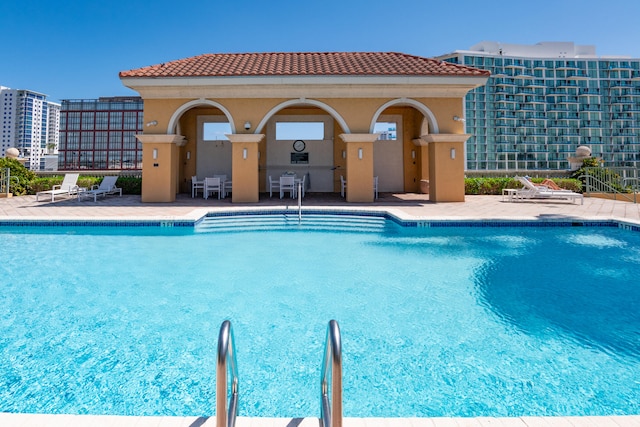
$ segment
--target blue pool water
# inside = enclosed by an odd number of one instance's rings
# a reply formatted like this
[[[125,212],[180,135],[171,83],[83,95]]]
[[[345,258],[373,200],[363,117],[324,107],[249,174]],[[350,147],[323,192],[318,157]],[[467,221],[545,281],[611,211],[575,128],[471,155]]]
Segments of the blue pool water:
[[[387,222],[381,230],[328,232],[284,230],[210,233],[158,228],[0,228],[0,412],[149,415],[212,415],[215,410],[216,339],[222,320],[231,319],[235,333],[240,379],[240,416],[318,416],[320,365],[328,320],[337,319],[342,330],[344,361],[344,415],[358,417],[574,415],[640,414],[640,233],[597,227],[539,228],[403,228]]]

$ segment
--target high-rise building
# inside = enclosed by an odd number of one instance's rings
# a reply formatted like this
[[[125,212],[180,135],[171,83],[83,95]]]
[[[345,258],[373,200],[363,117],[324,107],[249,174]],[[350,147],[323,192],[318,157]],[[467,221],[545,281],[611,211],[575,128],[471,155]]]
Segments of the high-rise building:
[[[143,102],[141,97],[102,97],[98,99],[63,100],[61,106],[60,129],[59,170],[66,170],[91,169],[95,170],[118,169],[141,169],[142,159],[142,147],[135,135],[142,133],[143,115]]]
[[[0,86],[0,106],[2,110],[2,132],[0,136],[1,154],[3,158],[7,149],[15,146],[20,152],[21,156],[27,159],[25,165],[32,170],[44,170],[47,155],[56,155],[58,147],[58,140],[60,109],[60,105],[46,100],[46,95],[28,90],[18,90]]]
[[[465,118],[466,132],[473,135],[466,144],[467,170],[561,170],[570,168],[568,160],[576,151],[577,146],[589,146],[593,156],[601,158],[607,167],[640,167],[640,60],[621,57],[597,57],[594,46],[583,46],[568,42],[544,42],[533,45],[502,44],[497,42],[482,42],[466,50],[462,50],[438,57],[438,59],[492,71],[487,85],[470,91],[465,100]]]

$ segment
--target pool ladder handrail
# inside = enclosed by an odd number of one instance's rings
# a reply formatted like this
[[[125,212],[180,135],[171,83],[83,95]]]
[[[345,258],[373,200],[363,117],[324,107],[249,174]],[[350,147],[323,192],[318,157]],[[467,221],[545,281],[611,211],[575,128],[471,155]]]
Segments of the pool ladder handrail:
[[[216,427],[234,427],[236,421],[238,393],[238,377],[236,353],[233,331],[230,321],[226,320],[222,323],[219,334],[217,353],[216,384]],[[231,373],[231,396],[227,400],[228,386],[228,371],[230,367]],[[227,401],[229,402],[227,407]]]
[[[301,223],[302,215],[301,209],[302,203],[302,199],[301,195],[302,189],[302,183],[300,182],[298,182],[297,194],[298,196],[298,221],[299,225]]]
[[[325,343],[325,347],[321,377],[321,423],[322,427],[342,427],[342,352],[340,331],[339,326],[336,320],[331,320],[328,325]]]

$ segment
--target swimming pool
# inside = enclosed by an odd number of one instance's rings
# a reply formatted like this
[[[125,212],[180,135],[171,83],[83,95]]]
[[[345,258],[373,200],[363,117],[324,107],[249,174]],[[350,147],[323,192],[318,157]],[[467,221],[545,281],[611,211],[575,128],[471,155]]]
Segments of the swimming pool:
[[[210,415],[214,412],[217,328],[227,318],[234,326],[240,375],[240,416],[318,416],[320,367],[327,321],[337,319],[342,329],[344,364],[344,415],[358,417],[573,415],[637,414],[640,407],[640,327],[638,278],[640,271],[640,234],[610,227],[491,227],[403,228],[388,220],[380,230],[328,232],[291,228],[267,232],[263,230],[203,233],[188,229],[84,227],[44,228],[0,228],[0,290],[0,411],[142,415]]]

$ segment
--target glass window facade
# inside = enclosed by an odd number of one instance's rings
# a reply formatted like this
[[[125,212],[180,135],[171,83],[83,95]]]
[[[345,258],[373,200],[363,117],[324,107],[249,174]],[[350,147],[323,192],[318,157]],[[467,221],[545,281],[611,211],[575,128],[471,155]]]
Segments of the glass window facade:
[[[466,51],[439,58],[454,63],[459,63],[491,71],[492,75],[485,86],[469,92],[465,99],[466,133],[473,135],[467,142],[467,170],[566,170],[570,168],[568,157],[574,154],[578,146],[585,145],[591,148],[593,156],[602,158],[606,167],[640,167],[640,59],[594,59],[560,58],[549,59],[505,57]]]
[[[142,169],[142,145],[134,135],[142,133],[143,115],[143,100],[139,97],[113,97],[94,100],[62,100],[60,123],[59,170],[72,170],[85,169],[102,170]]]

